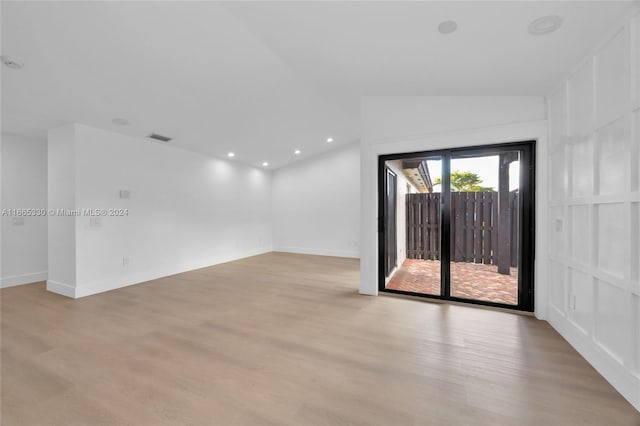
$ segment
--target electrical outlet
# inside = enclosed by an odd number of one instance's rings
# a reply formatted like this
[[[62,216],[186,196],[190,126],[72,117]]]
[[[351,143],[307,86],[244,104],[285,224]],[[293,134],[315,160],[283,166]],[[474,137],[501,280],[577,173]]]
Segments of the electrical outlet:
[[[23,226],[24,224],[24,217],[13,217],[11,221],[12,226]]]
[[[90,217],[90,227],[94,228],[101,227],[101,217]]]
[[[123,257],[122,259],[122,263],[123,267],[128,266],[130,262],[130,259],[127,257]]]

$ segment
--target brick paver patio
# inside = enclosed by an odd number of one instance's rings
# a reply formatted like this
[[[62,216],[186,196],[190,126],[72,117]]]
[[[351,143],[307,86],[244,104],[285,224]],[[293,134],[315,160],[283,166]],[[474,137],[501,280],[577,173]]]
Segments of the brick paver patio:
[[[451,262],[451,296],[513,305],[517,305],[518,272],[516,268],[511,268],[511,275],[504,275],[497,273],[497,266],[480,264],[461,262]],[[440,295],[440,261],[407,259],[395,273],[385,288],[427,294]]]

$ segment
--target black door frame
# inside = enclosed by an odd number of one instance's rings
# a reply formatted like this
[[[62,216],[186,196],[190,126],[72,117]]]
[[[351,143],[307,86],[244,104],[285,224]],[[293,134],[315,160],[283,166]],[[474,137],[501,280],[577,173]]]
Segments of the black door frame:
[[[509,143],[394,154],[382,155],[378,157],[378,285],[379,291],[444,300],[533,312],[534,308],[535,223],[535,140],[528,140]],[[520,222],[519,231],[518,305],[512,305],[486,301],[461,298],[450,295],[450,232],[451,228],[450,215],[450,158],[458,154],[471,155],[491,155],[506,151],[519,151],[521,156],[520,185],[521,197],[519,197],[520,208],[519,217]],[[442,157],[443,190],[441,198],[441,295],[434,295],[390,289],[386,289],[384,261],[386,236],[384,207],[386,166],[384,162],[415,157]]]

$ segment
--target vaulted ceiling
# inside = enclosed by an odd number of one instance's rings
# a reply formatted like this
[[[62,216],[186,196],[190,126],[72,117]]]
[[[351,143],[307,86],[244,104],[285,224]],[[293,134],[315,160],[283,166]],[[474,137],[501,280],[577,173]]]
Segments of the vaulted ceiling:
[[[2,6],[2,54],[14,56],[25,64],[21,70],[2,69],[2,130],[44,137],[48,129],[71,121],[141,137],[155,131],[175,138],[169,143],[190,150],[224,158],[232,150],[235,160],[259,167],[266,160],[273,169],[359,139],[359,97],[377,95],[544,95],[605,33],[631,6],[629,2],[226,2],[3,2]],[[544,15],[560,15],[564,26],[547,36],[531,36],[526,29],[532,20]],[[438,23],[447,20],[457,21],[458,31],[445,36],[437,31]],[[129,126],[112,125],[112,118],[127,118]]]

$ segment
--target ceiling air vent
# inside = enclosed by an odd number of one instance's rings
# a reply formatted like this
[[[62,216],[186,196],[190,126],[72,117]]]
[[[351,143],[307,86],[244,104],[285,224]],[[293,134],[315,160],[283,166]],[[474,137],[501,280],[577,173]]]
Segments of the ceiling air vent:
[[[163,142],[168,142],[172,140],[172,138],[162,135],[154,133],[152,133],[148,135],[147,138]]]

